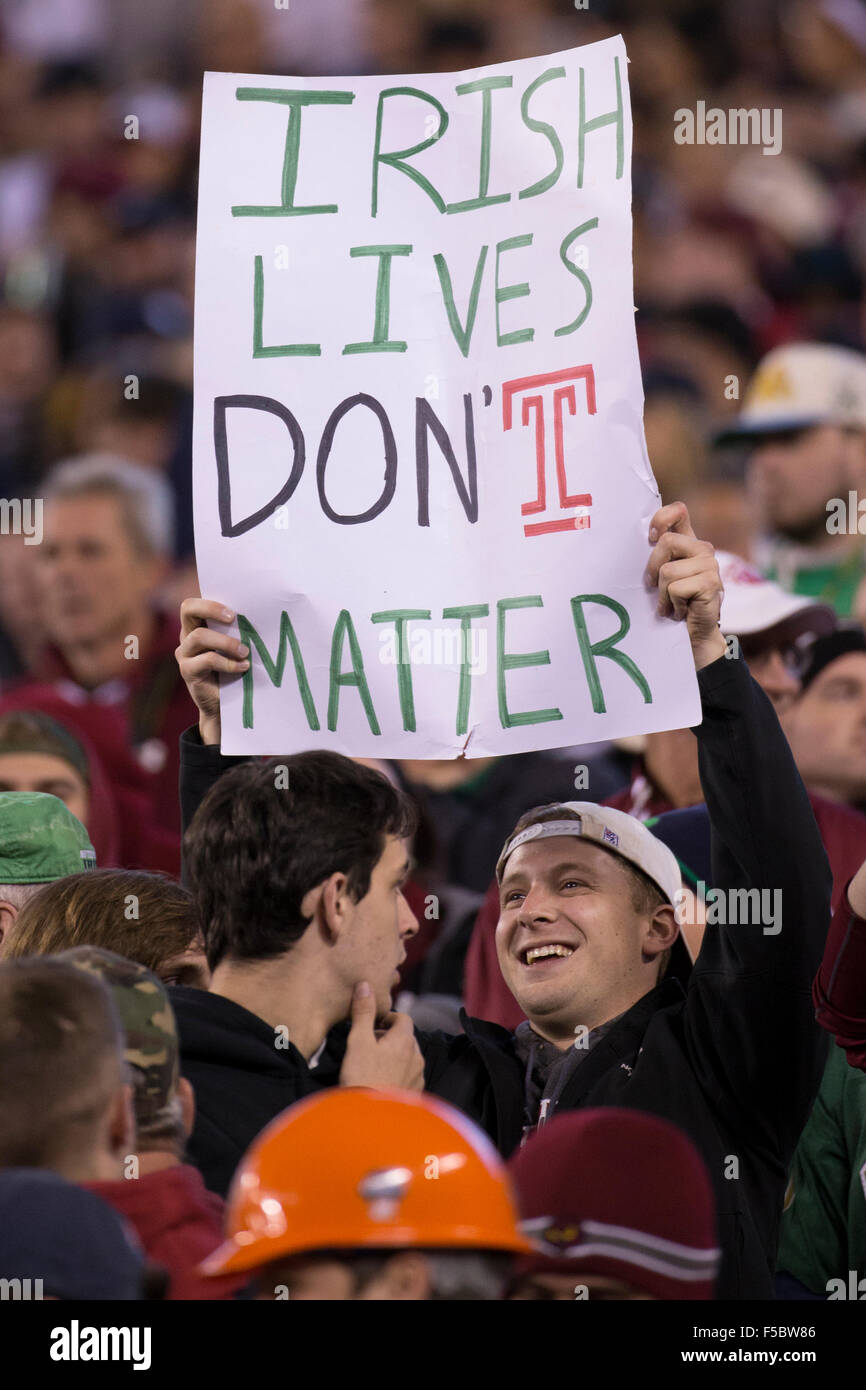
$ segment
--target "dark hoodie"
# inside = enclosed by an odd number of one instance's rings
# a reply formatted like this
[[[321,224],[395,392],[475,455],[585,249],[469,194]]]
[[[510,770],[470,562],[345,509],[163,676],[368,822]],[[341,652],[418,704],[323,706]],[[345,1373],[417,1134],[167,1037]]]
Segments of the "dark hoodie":
[[[208,1189],[225,1197],[237,1165],[253,1140],[270,1121],[293,1102],[337,1083],[349,1025],[335,1027],[313,1067],[290,1042],[256,1015],[221,995],[178,985],[168,991],[178,1024],[182,1074],[192,1083],[196,1100],[195,1126],[187,1147],[188,1157],[201,1173]]]

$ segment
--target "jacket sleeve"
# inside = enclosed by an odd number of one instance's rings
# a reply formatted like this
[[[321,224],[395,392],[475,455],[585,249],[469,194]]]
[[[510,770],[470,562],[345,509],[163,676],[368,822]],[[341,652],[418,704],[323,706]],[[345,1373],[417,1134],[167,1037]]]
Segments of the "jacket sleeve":
[[[832,919],[822,961],[813,985],[813,1001],[819,1025],[836,1036],[837,1044],[846,1051],[849,1063],[858,1069],[866,1070],[866,922],[853,911],[848,900],[847,887]]]
[[[250,760],[241,756],[222,756],[218,745],[203,745],[198,728],[194,725],[184,731],[179,738],[180,756],[179,791],[181,811],[181,833],[185,833],[198,807],[209,790],[224,772],[234,766]],[[185,866],[182,870],[182,880],[186,881]]]
[[[700,776],[710,818],[713,889],[707,893],[707,927],[689,984],[685,1016],[686,1040],[699,1078],[712,1103],[725,1114],[732,1132],[787,1167],[818,1087],[826,1048],[815,1022],[810,990],[828,930],[832,881],[829,865],[807,795],[770,701],[750,675],[744,660],[722,657],[698,673],[703,719],[697,730]]]

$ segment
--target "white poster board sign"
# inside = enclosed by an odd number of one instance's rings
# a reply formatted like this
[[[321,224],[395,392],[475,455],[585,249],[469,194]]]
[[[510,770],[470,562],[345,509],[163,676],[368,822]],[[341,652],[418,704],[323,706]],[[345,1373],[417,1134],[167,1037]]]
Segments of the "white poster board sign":
[[[201,591],[239,614],[231,629],[251,646],[250,672],[222,683],[222,751],[272,754],[319,746],[372,757],[478,756],[531,750],[694,724],[701,716],[686,630],[655,616],[655,597],[644,588],[648,524],[659,500],[645,448],[632,286],[630,187],[631,125],[625,47],[618,37],[574,50],[455,74],[315,80],[208,72],[204,83],[196,272],[194,473],[197,559]]]

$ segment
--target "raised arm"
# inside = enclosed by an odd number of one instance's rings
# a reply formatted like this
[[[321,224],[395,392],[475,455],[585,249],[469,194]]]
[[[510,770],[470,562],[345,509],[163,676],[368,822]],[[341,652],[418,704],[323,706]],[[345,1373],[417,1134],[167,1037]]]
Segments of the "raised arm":
[[[220,603],[202,598],[189,598],[182,603],[180,640],[175,655],[182,677],[199,712],[198,730],[193,726],[181,735],[179,789],[183,833],[209,789],[228,768],[246,759],[235,757],[224,757],[220,752],[219,674],[240,675],[249,665],[247,648],[234,638],[207,626],[208,621],[224,623],[232,621],[233,614]]]
[[[715,1095],[723,1094],[733,1127],[788,1162],[819,1082],[824,1048],[814,1018],[810,992],[828,928],[832,876],[804,786],[770,701],[749,674],[745,661],[729,650],[718,627],[722,588],[715,563],[694,537],[684,506],[663,507],[652,522],[661,534],[648,571],[657,577],[671,617],[687,617],[701,693],[703,720],[697,729],[701,781],[711,821],[713,880],[703,944],[690,979],[687,1011],[687,1041],[703,1084]],[[715,620],[715,637],[707,630]]]

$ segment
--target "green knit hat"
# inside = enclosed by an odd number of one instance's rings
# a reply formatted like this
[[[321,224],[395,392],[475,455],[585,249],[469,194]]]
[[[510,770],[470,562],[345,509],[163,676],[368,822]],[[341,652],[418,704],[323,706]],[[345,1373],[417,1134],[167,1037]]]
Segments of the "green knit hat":
[[[95,865],[95,852],[85,828],[58,797],[45,793],[0,792],[0,884],[25,884],[48,883],[71,874],[93,869]]]

